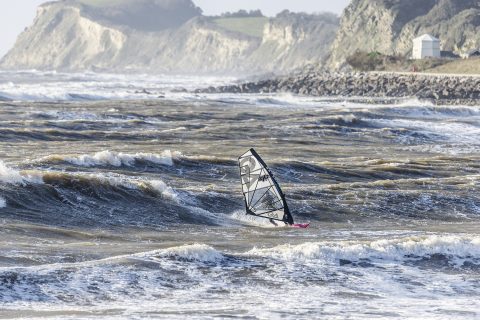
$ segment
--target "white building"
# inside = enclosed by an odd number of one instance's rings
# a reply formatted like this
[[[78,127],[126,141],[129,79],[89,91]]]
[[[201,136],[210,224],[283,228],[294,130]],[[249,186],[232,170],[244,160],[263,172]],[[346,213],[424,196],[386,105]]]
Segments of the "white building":
[[[413,40],[413,53],[412,55],[413,59],[422,59],[430,57],[441,58],[440,44],[440,40],[428,34],[425,34]]]

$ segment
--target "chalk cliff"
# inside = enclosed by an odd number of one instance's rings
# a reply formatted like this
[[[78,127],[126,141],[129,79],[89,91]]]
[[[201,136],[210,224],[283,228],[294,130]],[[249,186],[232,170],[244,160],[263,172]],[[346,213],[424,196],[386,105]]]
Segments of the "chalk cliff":
[[[209,73],[248,74],[267,72],[286,72],[310,63],[323,65],[328,55],[330,46],[334,39],[339,20],[336,16],[329,14],[315,15],[283,13],[275,18],[265,19],[262,37],[227,29],[216,23],[214,18],[202,16],[200,10],[189,0],[66,0],[46,3],[39,7],[36,19],[19,37],[14,47],[0,62],[0,69],[51,69],[69,71],[94,70],[98,71],[131,72]]]

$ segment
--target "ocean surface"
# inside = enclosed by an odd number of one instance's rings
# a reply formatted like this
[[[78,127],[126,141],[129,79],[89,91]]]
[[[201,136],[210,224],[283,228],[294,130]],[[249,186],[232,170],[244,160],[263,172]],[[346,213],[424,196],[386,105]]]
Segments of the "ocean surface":
[[[67,74],[32,71],[0,73],[0,208],[0,318],[47,319],[207,319],[214,318],[257,319],[480,319],[480,107],[436,106],[415,99],[382,104],[371,101],[312,98],[285,95],[201,95],[184,92],[194,88],[227,83],[235,79],[85,74]],[[236,158],[253,146],[268,164],[283,188],[296,222],[311,222],[310,229],[273,228],[269,222],[245,216]]]

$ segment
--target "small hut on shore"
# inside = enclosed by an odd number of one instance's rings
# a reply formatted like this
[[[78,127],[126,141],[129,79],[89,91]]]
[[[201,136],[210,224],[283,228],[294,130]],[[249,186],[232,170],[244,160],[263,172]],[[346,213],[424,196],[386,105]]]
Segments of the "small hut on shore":
[[[428,34],[425,34],[413,40],[413,49],[412,58],[414,59],[435,58],[441,58],[440,45],[440,40]]]

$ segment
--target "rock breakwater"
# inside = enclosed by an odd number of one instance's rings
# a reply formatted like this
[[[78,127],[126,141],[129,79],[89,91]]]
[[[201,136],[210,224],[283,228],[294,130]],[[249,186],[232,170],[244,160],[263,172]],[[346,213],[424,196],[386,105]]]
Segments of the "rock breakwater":
[[[197,90],[197,92],[210,93],[274,93],[283,92],[301,95],[333,97],[364,97],[387,98],[408,98],[413,97],[449,104],[480,104],[480,76],[443,75],[404,73],[338,73],[309,72],[293,74],[289,76],[271,79],[267,79],[220,87]]]

